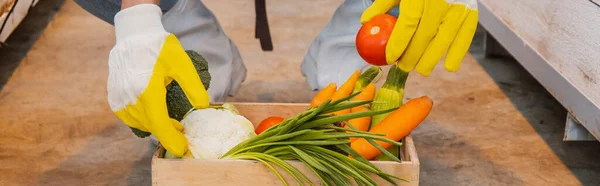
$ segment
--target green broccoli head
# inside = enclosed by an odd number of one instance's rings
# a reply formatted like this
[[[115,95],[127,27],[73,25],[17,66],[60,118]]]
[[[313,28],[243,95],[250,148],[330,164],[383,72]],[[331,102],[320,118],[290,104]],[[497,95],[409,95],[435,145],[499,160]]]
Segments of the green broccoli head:
[[[187,97],[182,89],[176,81],[172,81],[171,83],[166,86],[167,92],[166,96],[166,100],[169,117],[178,121],[182,120],[184,115],[193,108]],[[209,88],[210,84],[211,76],[208,70],[208,62],[198,53],[192,50],[186,50],[186,52],[191,59],[194,66],[206,90]],[[151,134],[140,130],[135,128],[131,128],[132,132],[137,136],[141,138],[145,138]]]

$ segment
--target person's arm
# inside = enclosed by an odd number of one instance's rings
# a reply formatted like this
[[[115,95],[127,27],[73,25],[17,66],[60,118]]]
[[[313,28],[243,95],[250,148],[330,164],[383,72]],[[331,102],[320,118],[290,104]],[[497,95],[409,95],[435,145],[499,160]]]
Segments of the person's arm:
[[[199,77],[191,60],[174,34],[167,32],[161,22],[162,12],[158,5],[158,0],[123,0],[122,9],[114,17],[116,42],[109,55],[109,75],[107,83],[108,101],[112,110],[126,125],[139,131],[153,134],[167,151],[177,157],[181,157],[188,152],[188,142],[182,132],[182,124],[176,120],[169,118],[166,102],[166,85],[174,80],[179,84],[194,108],[208,108],[210,98]]]
[[[160,0],[122,0],[121,6],[121,10],[137,5],[142,4],[152,4],[159,5]]]

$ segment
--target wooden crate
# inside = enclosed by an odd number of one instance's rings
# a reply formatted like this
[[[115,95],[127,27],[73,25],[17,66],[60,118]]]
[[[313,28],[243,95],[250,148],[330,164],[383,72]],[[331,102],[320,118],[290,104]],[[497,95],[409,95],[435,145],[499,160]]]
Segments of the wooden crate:
[[[156,186],[204,185],[235,186],[241,185],[258,186],[283,185],[279,179],[265,166],[259,162],[247,160],[210,160],[188,159],[167,159],[161,158],[165,151],[163,147],[159,145],[156,150],[152,158],[152,184]],[[419,183],[419,171],[420,165],[411,135],[404,138],[404,144],[401,148],[401,163],[377,161],[372,163],[382,170],[410,181],[410,183],[398,181],[398,185],[409,186],[417,186]],[[309,106],[305,104],[242,103],[234,103],[240,113],[256,125],[263,119],[272,115],[278,115],[286,118],[293,116]],[[288,161],[309,177],[315,183],[319,183],[319,181],[310,170],[298,161]],[[280,169],[279,169],[286,180],[290,183],[295,183],[293,179]],[[388,185],[389,183],[375,176],[372,177],[381,185]]]

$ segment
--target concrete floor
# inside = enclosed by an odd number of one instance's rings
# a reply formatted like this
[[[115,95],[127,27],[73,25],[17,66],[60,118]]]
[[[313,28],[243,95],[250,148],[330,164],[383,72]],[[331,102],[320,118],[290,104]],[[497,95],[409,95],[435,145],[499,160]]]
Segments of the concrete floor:
[[[106,99],[107,55],[114,42],[113,28],[87,13],[70,0],[42,0],[7,43],[9,47],[0,49],[0,170],[0,186],[23,185],[151,185],[150,156],[153,150],[148,139],[135,138],[130,131],[109,109]],[[406,99],[426,94],[435,100],[435,106],[429,118],[413,132],[421,164],[421,185],[600,185],[600,142],[562,142],[566,110],[516,62],[510,59],[488,59],[483,56],[480,32],[470,51],[458,73],[448,73],[439,67],[429,79],[415,75],[409,78],[406,89]],[[254,13],[252,1],[237,1],[222,3],[216,0],[204,0],[208,7],[214,11],[226,32],[238,46],[249,71],[247,80],[236,97],[232,97],[229,101],[254,102],[308,102],[314,93],[308,87],[300,73],[299,66],[309,44],[325,25],[341,0],[312,2],[294,1],[268,1],[268,11],[275,52],[261,52],[258,40],[253,38]]]

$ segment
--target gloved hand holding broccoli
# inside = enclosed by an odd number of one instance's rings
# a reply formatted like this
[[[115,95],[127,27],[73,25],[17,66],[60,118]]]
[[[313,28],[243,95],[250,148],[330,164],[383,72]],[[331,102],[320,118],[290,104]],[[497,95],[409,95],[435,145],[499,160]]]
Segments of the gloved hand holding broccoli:
[[[176,81],[172,81],[166,88],[167,89],[166,100],[169,117],[178,121],[182,120],[184,115],[193,108],[193,107],[187,98],[183,90]],[[211,76],[208,70],[208,62],[198,53],[192,50],[186,50],[187,54],[191,59],[196,71],[200,77],[206,91],[210,86]],[[148,137],[151,133],[142,131],[138,129],[130,127],[133,133],[137,136],[141,138]]]

